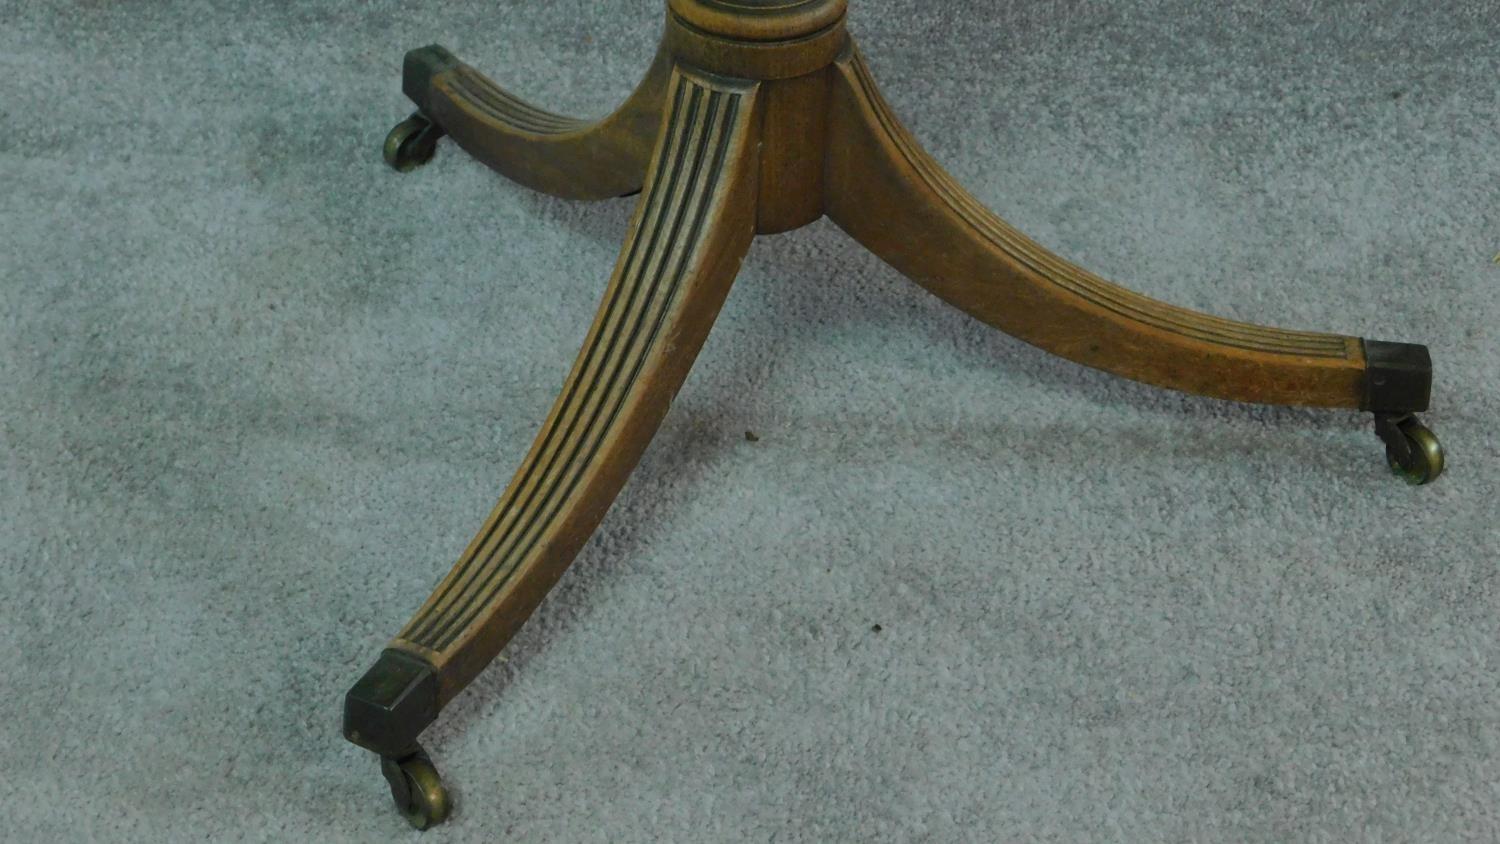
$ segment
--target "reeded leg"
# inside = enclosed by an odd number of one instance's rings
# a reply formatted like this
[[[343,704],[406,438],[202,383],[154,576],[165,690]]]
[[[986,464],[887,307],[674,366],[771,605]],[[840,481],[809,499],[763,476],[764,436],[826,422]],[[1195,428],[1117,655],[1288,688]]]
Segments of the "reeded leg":
[[[1054,255],[1001,220],[956,183],[922,148],[894,116],[856,50],[837,63],[831,120],[826,211],[833,220],[873,252],[941,298],[997,328],[1059,356],[1138,381],[1197,394],[1247,402],[1365,409],[1395,419],[1427,408],[1432,365],[1425,347],[1265,327],[1209,316],[1155,301],[1110,283]],[[1399,445],[1407,440],[1382,433],[1410,477],[1431,481],[1441,469],[1440,450],[1435,464],[1428,458],[1437,442],[1432,438],[1412,449]]]
[[[443,706],[487,666],[538,605],[594,531],[650,441],[709,332],[754,235],[756,220],[758,85],[709,79],[678,70],[670,76],[670,105],[628,239],[586,343],[543,430],[489,519],[444,581],[346,699],[345,734],[351,740],[414,772],[393,780],[392,793],[422,795],[423,769],[416,739]]]
[[[420,131],[449,136],[474,157],[510,179],[536,190],[569,199],[605,199],[633,193],[641,188],[660,121],[672,62],[663,50],[633,95],[613,114],[595,123],[553,114],[529,104],[507,92],[440,46],[433,45],[408,52],[404,63],[403,90],[418,107],[418,114],[392,131],[386,147],[386,159],[399,170],[410,169],[431,157],[431,147],[416,137]],[[415,141],[403,151],[402,143],[410,137]]]

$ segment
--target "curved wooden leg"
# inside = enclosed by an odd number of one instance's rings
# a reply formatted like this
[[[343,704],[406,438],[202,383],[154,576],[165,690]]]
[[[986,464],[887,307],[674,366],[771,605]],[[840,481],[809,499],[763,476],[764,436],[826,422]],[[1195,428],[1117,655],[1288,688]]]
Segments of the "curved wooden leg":
[[[1431,385],[1431,358],[1424,346],[1264,327],[1210,316],[1156,301],[1115,285],[1051,253],[991,213],[937,164],[893,115],[856,49],[838,62],[831,115],[826,207],[829,217],[883,259],[944,300],[999,329],[1066,359],[1157,386],[1235,401],[1371,410],[1392,466],[1415,483],[1428,483],[1442,472],[1442,453],[1437,441],[1412,414],[1427,408]]]
[[[408,52],[404,62],[403,90],[419,109],[416,120],[433,124],[403,161],[398,136],[409,123],[397,127],[387,148],[387,159],[400,170],[421,163],[432,154],[430,143],[445,133],[471,155],[512,180],[536,190],[569,199],[605,199],[633,193],[641,188],[661,117],[673,61],[666,51],[661,51],[633,95],[613,115],[593,122],[557,115],[534,106],[509,93],[438,45],[433,45]]]
[[[668,112],[629,237],[583,349],[543,430],[489,519],[446,578],[345,701],[345,735],[352,741],[397,761],[417,753],[416,738],[438,711],[484,669],[539,604],[595,529],[647,446],[708,334],[753,237],[756,221],[758,85],[703,78],[678,70],[671,75]],[[392,792],[421,795],[420,778]]]
[[[855,51],[838,63],[831,119],[827,211],[836,223],[889,263],[943,299],[1003,331],[1070,360],[1158,386],[1238,401],[1366,409],[1387,414],[1425,410],[1431,381],[1430,360],[1424,347],[1265,327],[1213,317],[1155,301],[1115,285],[1056,256],[988,211],[925,153],[883,100],[861,56]]]

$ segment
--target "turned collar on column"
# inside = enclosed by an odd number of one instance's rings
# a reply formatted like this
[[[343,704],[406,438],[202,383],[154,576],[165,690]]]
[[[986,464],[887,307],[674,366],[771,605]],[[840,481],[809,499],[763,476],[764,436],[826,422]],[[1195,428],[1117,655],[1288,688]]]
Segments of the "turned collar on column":
[[[830,64],[848,42],[844,24],[848,0],[669,0],[669,43],[684,63],[724,75],[763,80],[789,78],[814,72]]]

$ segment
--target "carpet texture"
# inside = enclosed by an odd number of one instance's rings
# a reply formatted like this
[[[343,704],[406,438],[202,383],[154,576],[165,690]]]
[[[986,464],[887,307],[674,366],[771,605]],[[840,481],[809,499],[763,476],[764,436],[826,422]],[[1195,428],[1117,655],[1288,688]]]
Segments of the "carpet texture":
[[[1145,294],[1238,319],[1431,344],[1439,371],[1430,423],[1448,446],[1450,473],[1432,488],[1411,489],[1389,475],[1366,416],[1233,405],[1157,391],[1056,360],[947,308],[862,251],[829,223],[759,242],[666,426],[592,544],[497,664],[451,707],[426,740],[459,801],[452,821],[424,841],[1444,841],[1500,839],[1500,444],[1500,10],[1491,2],[955,2],[855,0],[851,23],[898,113],[972,192],[1048,246]],[[582,339],[633,203],[569,204],[514,187],[445,143],[431,166],[401,177],[379,160],[383,134],[410,110],[398,89],[403,51],[440,42],[519,94],[559,111],[596,116],[623,99],[655,50],[660,2],[3,2],[0,32],[0,385],[0,744],[8,769],[0,837],[21,841],[376,841],[414,838],[391,809],[374,760],[339,737],[341,698],[462,550],[527,448]]]

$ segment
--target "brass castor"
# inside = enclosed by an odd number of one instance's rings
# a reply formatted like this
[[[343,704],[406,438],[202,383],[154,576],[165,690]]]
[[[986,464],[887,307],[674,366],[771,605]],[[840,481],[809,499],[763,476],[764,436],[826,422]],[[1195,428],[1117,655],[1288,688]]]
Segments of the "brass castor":
[[[1436,480],[1444,470],[1444,451],[1438,438],[1413,414],[1377,417],[1377,432],[1386,443],[1387,460],[1393,471],[1413,485],[1424,485]]]
[[[419,112],[395,126],[386,138],[383,151],[385,161],[398,172],[407,172],[425,164],[434,157],[437,140],[445,134],[443,130]]]
[[[448,794],[435,767],[426,753],[420,749],[400,759],[388,757],[382,758],[382,772],[390,786],[392,797],[398,809],[415,829],[424,830],[442,823],[447,819],[451,806]]]

